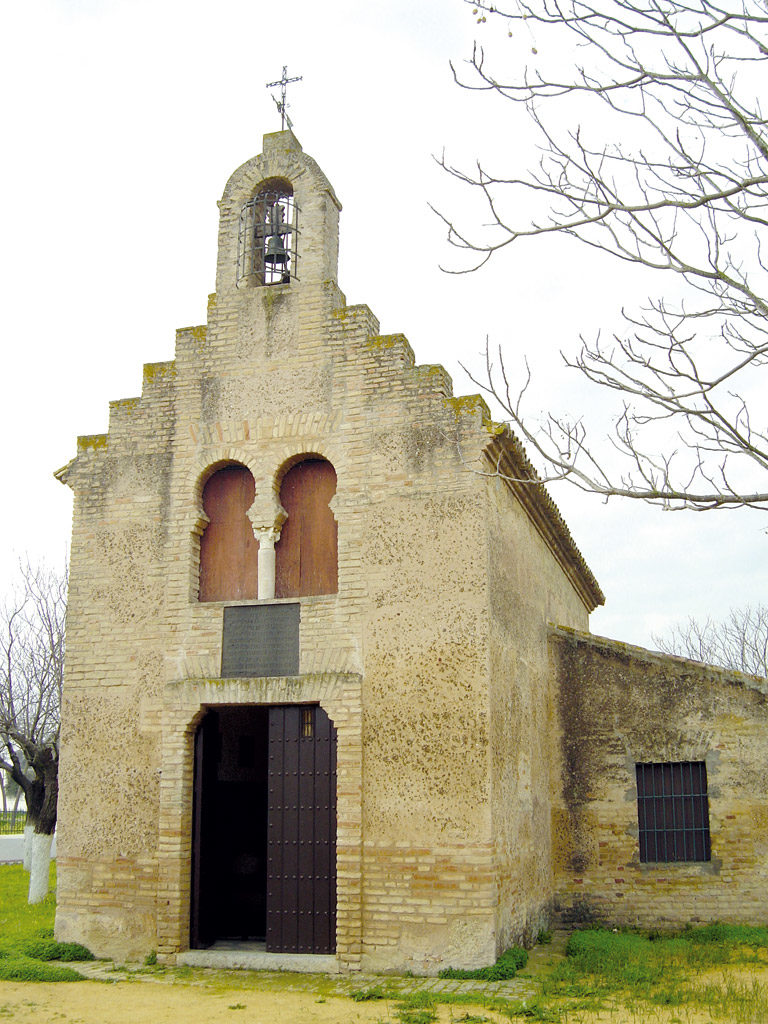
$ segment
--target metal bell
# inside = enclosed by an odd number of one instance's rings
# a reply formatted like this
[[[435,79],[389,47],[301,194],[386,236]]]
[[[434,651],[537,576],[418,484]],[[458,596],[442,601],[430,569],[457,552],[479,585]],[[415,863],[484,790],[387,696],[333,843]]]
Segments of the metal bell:
[[[265,263],[284,265],[288,263],[288,253],[284,245],[282,237],[276,233],[267,237],[265,256],[264,257]]]

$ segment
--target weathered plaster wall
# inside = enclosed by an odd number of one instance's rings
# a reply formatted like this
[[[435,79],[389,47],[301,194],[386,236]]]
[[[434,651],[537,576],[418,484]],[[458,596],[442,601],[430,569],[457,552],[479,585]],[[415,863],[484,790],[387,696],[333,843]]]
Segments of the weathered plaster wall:
[[[552,666],[559,682],[559,755],[560,791],[552,817],[557,907],[566,919],[599,918],[614,923],[650,926],[678,925],[690,921],[760,922],[768,909],[768,707],[765,681],[565,630],[554,630],[551,639]],[[635,766],[639,762],[702,761],[707,763],[712,859],[709,863],[639,864]]]
[[[552,873],[550,842],[550,791],[553,700],[547,651],[547,622],[554,621],[587,629],[588,612],[563,570],[506,483],[496,476],[487,480],[487,551],[489,584],[491,768],[491,797],[495,867],[497,878],[497,954],[516,942],[530,942],[551,919]]]
[[[493,904],[488,763],[487,628],[482,517],[477,481],[468,476],[459,478],[453,491],[430,484],[439,493],[389,497],[374,508],[365,548],[370,603],[366,623],[364,766],[365,880],[364,966],[432,971],[451,962],[490,962],[493,958]],[[416,476],[415,485],[429,486]]]
[[[70,471],[76,497],[72,539],[60,774],[58,902],[62,937],[86,934],[95,951],[114,950],[119,957],[154,945],[157,894],[157,825],[160,760],[157,706],[162,685],[165,545],[169,498],[169,439],[173,424],[173,374],[162,363],[145,372],[145,389],[152,413],[141,415],[136,400],[111,404],[109,435],[80,438],[77,461]]]

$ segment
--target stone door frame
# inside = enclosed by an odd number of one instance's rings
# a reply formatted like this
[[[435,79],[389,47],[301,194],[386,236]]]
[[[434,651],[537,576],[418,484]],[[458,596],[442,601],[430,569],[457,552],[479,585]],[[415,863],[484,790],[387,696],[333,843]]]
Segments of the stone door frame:
[[[167,963],[189,947],[191,873],[194,735],[206,709],[222,705],[283,705],[317,703],[325,710],[337,730],[337,901],[336,956],[340,969],[347,971],[359,969],[362,943],[362,676],[350,673],[321,673],[292,677],[245,679],[186,679],[166,685],[164,692],[158,870],[158,955]]]

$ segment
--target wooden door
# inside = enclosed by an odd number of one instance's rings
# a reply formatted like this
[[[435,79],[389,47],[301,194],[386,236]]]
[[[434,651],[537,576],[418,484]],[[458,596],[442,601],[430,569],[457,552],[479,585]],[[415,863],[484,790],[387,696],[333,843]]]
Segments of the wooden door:
[[[280,501],[288,515],[276,547],[276,596],[284,598],[336,593],[338,589],[338,553],[337,524],[328,503],[336,492],[336,474],[332,465],[325,460],[309,459],[299,463],[286,473],[280,489]]]
[[[331,953],[335,951],[336,915],[336,732],[326,713],[319,707],[286,706],[269,708],[267,883],[266,949],[271,952]]]
[[[211,904],[214,891],[207,881],[216,871],[215,831],[212,827],[215,810],[215,793],[218,755],[218,717],[215,711],[207,711],[195,735],[194,750],[194,777],[193,800],[191,899],[190,918],[190,948],[206,948],[216,940],[214,917]]]

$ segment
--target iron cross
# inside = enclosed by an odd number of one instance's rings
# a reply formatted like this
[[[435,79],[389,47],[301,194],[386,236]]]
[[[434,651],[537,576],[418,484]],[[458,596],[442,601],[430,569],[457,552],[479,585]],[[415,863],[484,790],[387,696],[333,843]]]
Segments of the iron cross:
[[[279,100],[273,95],[272,97],[281,115],[281,127],[284,131],[287,125],[290,130],[293,126],[291,120],[287,114],[286,89],[288,84],[301,81],[303,76],[288,78],[287,73],[287,66],[283,66],[282,77],[280,80],[271,83],[267,83],[266,88],[281,87],[281,99]]]

